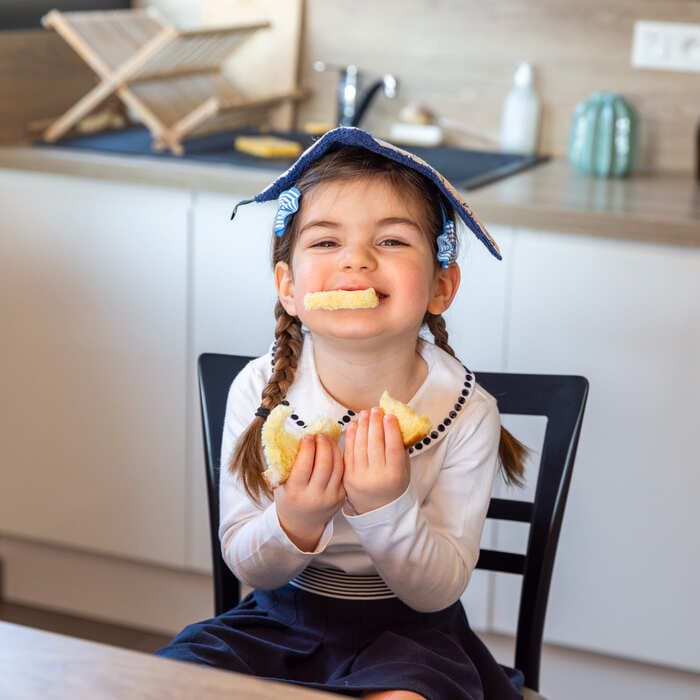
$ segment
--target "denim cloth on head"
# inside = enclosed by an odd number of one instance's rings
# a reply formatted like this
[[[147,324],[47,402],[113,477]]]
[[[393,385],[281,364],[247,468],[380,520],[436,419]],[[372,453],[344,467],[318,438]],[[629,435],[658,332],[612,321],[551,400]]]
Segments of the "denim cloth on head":
[[[376,138],[364,130],[354,127],[338,127],[327,132],[305,151],[301,155],[290,168],[283,173],[261,192],[252,198],[238,202],[233,210],[232,219],[239,206],[254,202],[263,202],[277,199],[283,191],[293,187],[308,167],[332,149],[339,146],[357,146],[386,157],[418,172],[434,183],[455,209],[457,214],[474,234],[498,260],[502,259],[498,245],[459,194],[455,187],[434,168],[417,156],[386,142]]]

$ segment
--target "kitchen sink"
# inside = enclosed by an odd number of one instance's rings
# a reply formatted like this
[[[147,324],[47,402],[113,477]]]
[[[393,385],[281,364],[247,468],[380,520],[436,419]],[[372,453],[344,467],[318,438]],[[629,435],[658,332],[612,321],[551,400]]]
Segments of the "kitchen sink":
[[[176,156],[167,151],[156,152],[151,149],[152,137],[147,129],[138,127],[124,130],[66,138],[52,144],[38,143],[37,147],[79,149],[124,155],[128,154],[166,159],[178,158],[190,161],[282,171],[288,168],[294,160],[287,158],[261,158],[237,151],[233,147],[235,136],[260,133],[251,129],[222,132],[190,139],[185,143],[185,155]],[[466,149],[448,146],[426,147],[403,147],[432,165],[459,189],[471,190],[520,171],[547,160],[547,157]],[[270,134],[297,141],[305,148],[312,143],[314,137],[307,134],[294,132],[270,132]]]

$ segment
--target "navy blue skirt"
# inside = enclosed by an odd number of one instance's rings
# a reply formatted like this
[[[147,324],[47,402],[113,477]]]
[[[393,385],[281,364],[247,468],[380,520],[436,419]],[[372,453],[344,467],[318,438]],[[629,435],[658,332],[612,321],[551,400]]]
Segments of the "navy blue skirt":
[[[439,612],[423,613],[415,611],[396,598],[364,601],[339,599],[316,595],[288,584],[273,591],[255,590],[231,610],[217,617],[187,626],[169,645],[155,653],[161,656],[315,688],[350,696],[360,696],[366,692],[393,689],[411,690],[431,700],[521,699],[522,673],[499,665],[470,627],[460,601]]]

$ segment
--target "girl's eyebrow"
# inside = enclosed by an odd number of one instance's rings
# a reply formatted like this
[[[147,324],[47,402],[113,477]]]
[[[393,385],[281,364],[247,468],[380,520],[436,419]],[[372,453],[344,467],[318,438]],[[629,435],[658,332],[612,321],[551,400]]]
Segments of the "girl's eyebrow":
[[[312,219],[301,227],[298,234],[300,236],[307,230],[316,227],[331,229],[336,229],[340,228],[341,224],[335,221],[324,219]],[[419,225],[412,220],[404,217],[386,217],[377,222],[378,226],[403,225],[408,225],[420,232],[422,231]]]
[[[322,219],[318,219],[314,220],[311,220],[301,227],[299,231],[298,236],[308,229],[315,227],[334,228],[338,228],[340,224],[338,222]]]
[[[421,230],[420,226],[414,221],[410,219],[402,217],[388,217],[383,219],[378,222],[379,225],[386,225],[403,224],[408,225],[416,229],[420,232]]]

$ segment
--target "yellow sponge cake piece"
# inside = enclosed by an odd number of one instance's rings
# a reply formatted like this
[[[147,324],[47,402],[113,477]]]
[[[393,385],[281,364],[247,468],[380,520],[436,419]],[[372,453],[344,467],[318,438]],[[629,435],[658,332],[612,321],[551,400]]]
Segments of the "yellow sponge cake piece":
[[[284,482],[290,473],[298,452],[300,440],[297,436],[287,431],[284,427],[285,422],[293,411],[290,407],[280,404],[272,410],[263,425],[261,436],[264,456],[268,469],[263,472],[263,476],[268,485],[273,488]]]
[[[415,413],[409,406],[390,396],[385,389],[380,399],[379,405],[385,413],[393,414],[398,420],[404,444],[406,446],[412,445],[427,435],[430,430],[432,425],[430,419],[426,416],[422,416]]]
[[[259,157],[266,158],[295,158],[302,152],[301,143],[272,136],[252,136],[239,136],[234,140],[234,145],[237,150]]]
[[[323,433],[337,441],[340,439],[342,432],[342,427],[338,422],[328,418],[318,418],[302,430],[302,434],[306,434],[313,435]]]
[[[371,287],[363,290],[344,290],[324,291],[308,293],[304,296],[304,305],[307,310],[328,310],[349,309],[372,308],[378,306],[379,301],[375,290]]]
[[[263,477],[270,488],[275,488],[286,481],[291,471],[300,447],[300,436],[287,431],[284,426],[287,419],[293,412],[291,407],[280,404],[271,411],[262,428],[261,438],[265,460],[268,468],[263,472]],[[329,418],[319,418],[302,430],[302,434],[314,435],[318,433],[325,433],[335,440],[339,440],[342,433],[341,425]]]

